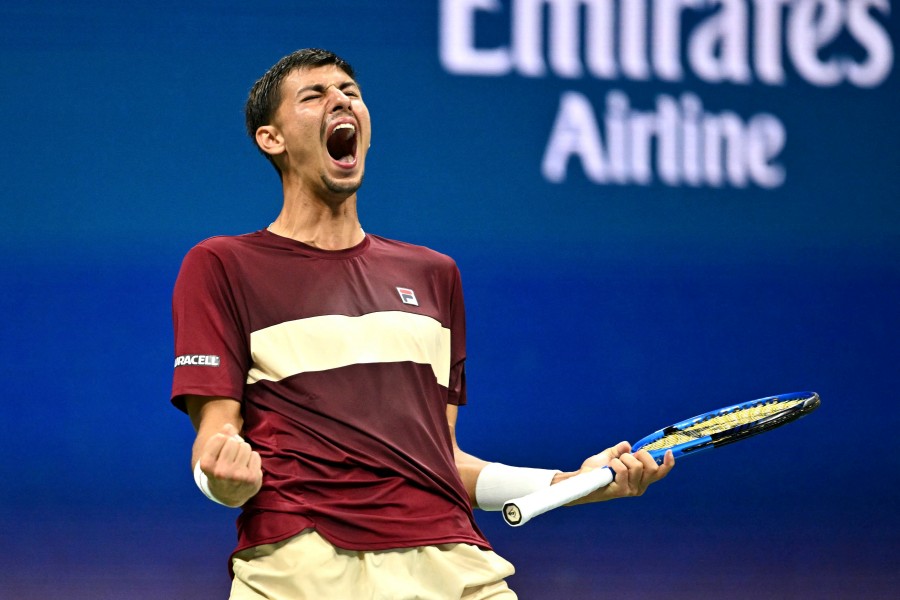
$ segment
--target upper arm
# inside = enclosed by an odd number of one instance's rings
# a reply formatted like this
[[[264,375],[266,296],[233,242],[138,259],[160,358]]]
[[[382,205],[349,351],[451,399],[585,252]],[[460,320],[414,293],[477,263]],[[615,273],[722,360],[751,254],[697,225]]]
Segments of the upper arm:
[[[242,398],[250,363],[247,317],[235,297],[240,265],[226,264],[220,257],[222,244],[203,243],[191,249],[185,257],[174,286],[172,301],[175,364],[172,389],[172,400],[176,407],[187,410],[186,399],[189,395],[207,398]]]

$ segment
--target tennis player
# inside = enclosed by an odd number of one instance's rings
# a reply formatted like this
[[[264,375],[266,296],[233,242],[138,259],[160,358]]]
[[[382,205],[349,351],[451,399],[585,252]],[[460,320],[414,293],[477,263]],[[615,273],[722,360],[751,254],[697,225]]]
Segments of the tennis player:
[[[551,485],[576,474],[490,463],[460,450],[455,437],[458,407],[465,404],[465,317],[459,271],[452,259],[428,249],[364,233],[357,215],[357,199],[372,134],[370,116],[351,66],[333,53],[307,48],[281,59],[252,88],[246,106],[247,131],[259,149],[278,171],[283,189],[283,209],[269,227],[246,235],[209,238],[188,251],[174,288],[173,307],[176,354],[172,402],[188,413],[197,432],[191,459],[197,485],[212,501],[242,509],[237,523],[238,543],[230,561],[233,577],[231,598],[449,599],[516,598],[505,582],[515,569],[494,552],[474,521],[472,509],[499,510],[505,501]],[[579,501],[593,502],[638,495],[667,474],[675,462],[670,456],[660,467],[645,453],[632,454],[624,441],[585,460],[580,471],[610,465],[617,474],[615,483]]]

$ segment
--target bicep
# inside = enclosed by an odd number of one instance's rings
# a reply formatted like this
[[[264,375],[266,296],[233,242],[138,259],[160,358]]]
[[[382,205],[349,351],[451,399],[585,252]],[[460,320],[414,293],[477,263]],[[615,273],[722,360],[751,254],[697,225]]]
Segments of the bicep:
[[[172,312],[176,365],[173,383],[173,395],[194,394],[212,392],[196,398],[217,396],[233,398],[241,398],[251,362],[249,354],[249,333],[246,329],[246,316],[236,298],[237,288],[233,283],[238,277],[235,266],[227,268],[215,252],[204,245],[197,245],[187,254],[175,283],[172,300]]]

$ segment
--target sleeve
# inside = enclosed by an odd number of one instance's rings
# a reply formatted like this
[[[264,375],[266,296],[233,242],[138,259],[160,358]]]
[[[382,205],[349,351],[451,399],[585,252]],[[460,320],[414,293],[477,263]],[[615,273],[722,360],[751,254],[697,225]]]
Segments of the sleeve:
[[[458,268],[454,263],[451,287],[451,301],[450,305],[451,317],[451,364],[450,371],[448,403],[456,405],[465,405],[467,401],[465,370],[466,348],[466,333],[465,310],[462,288],[461,276]]]
[[[233,290],[223,263],[215,253],[201,244],[189,251],[183,262],[174,287],[172,307],[173,317],[175,356],[171,402],[182,411],[186,411],[184,396],[190,394],[195,395],[228,397],[241,401],[249,362],[249,345]]]

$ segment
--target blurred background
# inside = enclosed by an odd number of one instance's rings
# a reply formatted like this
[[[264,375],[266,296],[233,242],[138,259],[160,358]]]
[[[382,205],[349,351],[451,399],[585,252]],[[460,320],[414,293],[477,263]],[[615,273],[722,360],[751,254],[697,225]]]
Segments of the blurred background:
[[[479,456],[512,464],[575,469],[585,457],[623,439],[634,441],[658,427],[717,407],[782,392],[815,390],[823,397],[820,411],[785,429],[687,461],[640,499],[554,511],[517,530],[504,525],[498,513],[477,513],[496,549],[519,568],[510,582],[522,598],[893,598],[900,589],[900,485],[896,483],[900,309],[900,204],[897,19],[891,0],[807,0],[718,2],[498,0],[343,2],[185,0],[135,4],[110,1],[2,0],[0,4],[0,315],[0,365],[6,385],[0,429],[0,545],[6,563],[0,578],[0,599],[211,599],[227,597],[236,513],[205,500],[190,478],[191,424],[169,402],[173,354],[169,299],[182,256],[191,246],[210,235],[243,233],[267,227],[281,207],[277,176],[244,134],[242,108],[249,87],[274,61],[298,48],[316,46],[336,51],[356,67],[375,132],[359,208],[366,231],[429,246],[456,258],[463,274],[469,325],[468,398],[457,429],[462,447]]]

